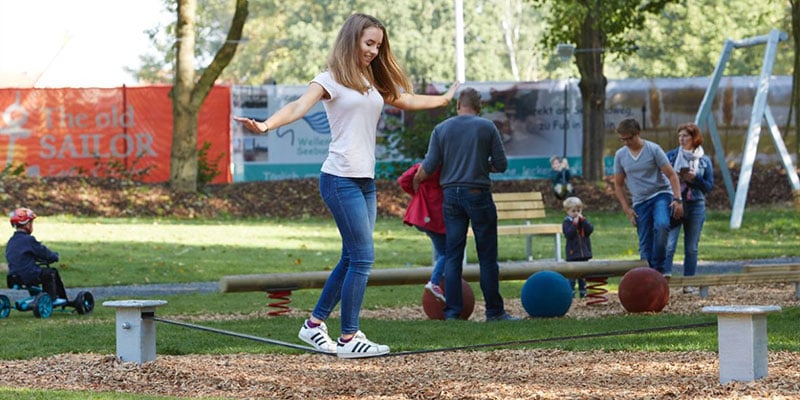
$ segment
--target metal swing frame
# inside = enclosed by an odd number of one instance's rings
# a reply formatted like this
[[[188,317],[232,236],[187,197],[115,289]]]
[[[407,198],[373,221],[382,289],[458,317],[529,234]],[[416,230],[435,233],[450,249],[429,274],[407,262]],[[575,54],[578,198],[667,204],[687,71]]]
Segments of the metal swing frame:
[[[795,195],[800,192],[800,180],[767,102],[770,80],[779,43],[788,40],[788,33],[773,29],[769,34],[736,41],[726,38],[721,56],[716,66],[694,122],[701,130],[707,128],[714,144],[716,161],[721,170],[732,209],[730,229],[739,229],[741,225],[750,181],[757,152],[757,148],[762,128],[762,119],[766,120],[768,128],[780,157]],[[766,44],[761,72],[749,122],[738,183],[735,191],[711,108],[726,64],[734,49],[749,47]]]

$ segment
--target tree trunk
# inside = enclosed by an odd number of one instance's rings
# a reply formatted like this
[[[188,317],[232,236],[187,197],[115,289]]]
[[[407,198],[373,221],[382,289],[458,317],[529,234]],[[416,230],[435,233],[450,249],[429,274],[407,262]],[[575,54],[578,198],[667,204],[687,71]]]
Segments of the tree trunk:
[[[581,77],[579,87],[582,97],[583,134],[582,157],[583,178],[589,181],[598,181],[604,179],[604,166],[605,112],[606,87],[607,83],[603,70],[603,50],[605,43],[605,35],[599,28],[599,19],[601,15],[599,1],[595,1],[587,13],[582,25],[576,56],[576,61]]]
[[[179,0],[178,4],[176,73],[174,86],[171,92],[173,108],[173,132],[170,171],[170,185],[172,189],[185,192],[197,191],[197,135],[198,115],[201,107],[216,80],[234,56],[239,42],[248,13],[248,0],[237,0],[236,9],[226,41],[199,79],[195,82],[194,56],[195,46],[195,18],[198,0]]]
[[[800,1],[795,0],[791,0],[791,20],[793,43],[794,52],[793,63],[792,103],[791,106],[794,112],[795,126],[795,149],[796,159],[800,161]]]
[[[170,177],[170,184],[173,189],[180,191],[196,191],[197,163],[197,156],[196,114],[193,110],[191,104],[192,90],[195,78],[194,60],[195,36],[195,19],[197,4],[197,0],[179,0],[178,5],[176,68],[175,84],[172,90],[173,112],[173,136],[171,152]]]

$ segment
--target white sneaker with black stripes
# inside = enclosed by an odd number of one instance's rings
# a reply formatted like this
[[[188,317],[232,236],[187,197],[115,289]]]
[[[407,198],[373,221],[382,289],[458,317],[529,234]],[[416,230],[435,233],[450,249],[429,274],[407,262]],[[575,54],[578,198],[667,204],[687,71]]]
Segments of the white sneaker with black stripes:
[[[299,338],[321,352],[333,354],[337,352],[337,348],[336,343],[329,337],[327,327],[323,321],[319,326],[313,328],[309,327],[306,320],[298,333]]]
[[[380,356],[390,352],[389,346],[377,344],[367,339],[364,333],[359,330],[349,341],[345,343],[343,343],[340,337],[337,342],[337,356],[341,358],[345,358],[349,359],[354,358],[362,358]]]

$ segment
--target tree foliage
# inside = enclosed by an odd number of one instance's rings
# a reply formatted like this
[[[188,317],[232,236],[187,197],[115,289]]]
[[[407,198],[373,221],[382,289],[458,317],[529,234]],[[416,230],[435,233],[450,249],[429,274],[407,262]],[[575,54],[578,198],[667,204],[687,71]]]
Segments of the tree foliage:
[[[227,33],[230,27],[236,5],[236,0],[216,1],[199,0],[194,14],[195,38],[195,58],[192,63],[198,72],[202,71],[227,40]],[[177,44],[176,37],[176,18],[166,25],[158,24],[146,31],[151,41],[154,53],[140,55],[141,67],[137,70],[131,71],[141,82],[158,83],[172,83],[175,76],[175,68]],[[163,9],[169,13],[177,16],[178,10],[178,0],[163,0]]]
[[[453,31],[455,27],[451,2],[432,2],[417,0],[394,0],[391,7],[377,6],[370,1],[252,0],[243,44],[220,78],[221,82],[252,85],[275,82],[283,84],[304,84],[324,67],[331,44],[342,22],[351,12],[360,11],[376,15],[387,24],[393,49],[414,81],[450,82],[454,79]],[[623,58],[615,52],[607,52],[604,70],[608,79],[710,76],[726,38],[737,39],[766,34],[772,27],[793,33],[791,14],[793,1],[754,2],[743,0],[720,2],[713,0],[687,0],[666,4],[662,11],[642,20],[641,27],[627,31],[619,37],[613,36],[606,47],[622,49],[637,45],[639,50],[623,52]],[[582,16],[574,9],[550,6],[558,2],[563,6],[576,1],[518,0],[479,0],[467,2],[465,9],[467,78],[471,81],[528,81],[563,78],[562,63],[553,55],[556,44],[566,41],[576,27],[560,22],[574,20]],[[198,0],[197,27],[197,66],[199,70],[222,45],[231,19],[234,0],[220,1]],[[166,26],[154,26],[149,32],[155,54],[140,55],[142,66],[133,72],[142,82],[169,83],[174,78],[175,27],[173,23]],[[739,51],[729,60],[726,75],[758,75],[763,53],[757,49]],[[792,74],[793,52],[781,51],[776,59],[774,73],[780,75]],[[165,8],[175,14],[177,0],[164,0]],[[551,25],[559,35],[547,34]],[[653,2],[649,8],[661,5]]]
[[[524,81],[566,78],[562,64],[554,55],[557,43],[572,43],[584,51],[577,53],[571,68],[580,73],[584,115],[584,172],[587,179],[602,175],[604,117],[602,113],[606,79],[709,76],[718,60],[725,38],[739,39],[766,34],[772,27],[793,32],[793,14],[799,8],[793,0],[758,2],[735,0],[724,2],[704,0],[474,0],[464,3],[467,81]],[[343,21],[353,12],[363,12],[377,16],[387,25],[392,49],[414,82],[449,83],[455,79],[454,11],[452,2],[432,2],[425,0],[393,0],[390,5],[364,0],[250,0],[249,14],[236,55],[218,73],[215,83],[254,85],[273,83],[303,85],[324,68],[333,41]],[[197,0],[193,68],[200,74],[225,44],[236,1]],[[169,83],[175,80],[176,24],[156,26],[149,32],[158,56],[142,55],[142,68],[135,72],[142,83]],[[755,47],[737,50],[725,70],[726,75],[758,75],[764,49]],[[774,68],[774,74],[785,75],[795,71],[796,52],[779,51]],[[177,0],[164,0],[167,9],[177,13]]]
[[[792,31],[789,7],[776,7],[776,1],[755,2],[749,1],[733,1],[721,3],[714,0],[695,0],[667,5],[662,12],[645,21],[642,29],[631,31],[631,38],[640,47],[635,54],[612,62],[607,75],[618,78],[683,77],[709,76],[718,62],[725,39],[739,40],[768,34],[771,29],[775,28],[788,32]],[[729,60],[725,71],[726,75],[759,75],[764,52],[764,45],[750,48],[737,49]],[[777,56],[773,72],[777,75],[790,75],[792,71],[792,52],[780,51]]]
[[[243,34],[244,40],[236,56],[219,78],[224,83],[258,85],[267,83],[305,84],[324,68],[334,39],[345,19],[353,12],[363,12],[376,16],[386,24],[392,49],[413,81],[449,82],[455,80],[454,21],[452,2],[431,2],[427,0],[393,0],[391,6],[366,0],[328,0],[323,2],[315,0],[251,0],[250,13]],[[551,54],[537,52],[535,47],[543,30],[543,11],[533,8],[523,0],[480,0],[468,2],[465,8],[467,81],[537,80],[547,77],[546,64]],[[224,2],[198,0],[197,41],[197,60],[207,59],[217,51],[223,40],[220,34],[230,19],[231,0]],[[142,67],[136,74],[144,82],[170,82],[173,74],[174,46],[169,33],[174,31],[174,25],[156,27],[149,32],[157,50],[164,57],[142,56]],[[168,9],[174,9],[175,0],[165,0]],[[514,75],[512,64],[517,66],[518,74]]]
[[[585,179],[598,180],[604,176],[604,143],[606,131],[605,116],[605,104],[607,79],[604,72],[605,59],[606,55],[627,55],[633,53],[636,48],[635,40],[630,33],[643,27],[646,15],[660,12],[667,4],[677,0],[531,0],[538,5],[550,4],[550,12],[547,18],[550,28],[545,34],[542,42],[545,47],[552,49],[562,42],[576,46],[574,61],[580,73],[579,89],[581,93],[583,114],[582,123],[583,128],[582,165]]]

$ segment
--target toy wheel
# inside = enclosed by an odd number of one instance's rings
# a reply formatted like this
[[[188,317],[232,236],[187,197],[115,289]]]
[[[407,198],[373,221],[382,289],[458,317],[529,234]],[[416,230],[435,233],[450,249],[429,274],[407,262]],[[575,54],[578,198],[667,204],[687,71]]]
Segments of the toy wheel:
[[[51,297],[46,293],[40,293],[33,299],[33,304],[32,311],[35,317],[40,318],[48,318],[51,314],[53,309]]]
[[[11,305],[10,301],[8,297],[4,295],[0,295],[0,319],[6,318],[9,314],[11,309]]]
[[[89,292],[82,292],[84,291],[78,293],[74,301],[74,305],[76,310],[78,314],[88,314],[92,312],[94,307],[94,300],[93,295]]]

